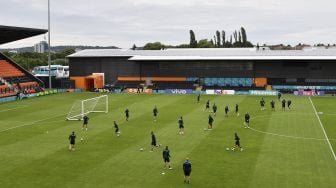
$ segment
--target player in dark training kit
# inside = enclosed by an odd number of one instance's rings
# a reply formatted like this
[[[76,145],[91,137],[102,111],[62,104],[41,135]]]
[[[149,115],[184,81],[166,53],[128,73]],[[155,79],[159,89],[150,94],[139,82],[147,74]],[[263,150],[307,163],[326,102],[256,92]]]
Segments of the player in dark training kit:
[[[69,148],[70,151],[74,151],[75,149],[75,142],[76,136],[74,130],[71,135],[70,133],[69,139],[70,143]]]
[[[282,101],[282,109],[284,112],[286,105],[286,100],[284,98]]]
[[[208,130],[212,130],[212,127],[214,119],[213,119],[211,115],[209,115],[208,120]]]
[[[211,109],[210,108],[210,104],[209,100],[207,100],[205,110],[204,111]]]
[[[155,137],[153,130],[151,133],[151,152],[155,151],[154,150],[154,147],[159,147],[160,145],[161,144],[158,145],[156,141],[156,135]]]
[[[275,102],[273,100],[270,102],[272,111],[275,111]]]
[[[168,165],[168,169],[170,169],[171,171],[172,168],[170,164],[170,159],[171,155],[170,157],[170,152],[168,148],[168,146],[166,146],[166,147],[163,151],[162,156],[163,154],[163,159],[165,164],[164,165],[165,170]]]
[[[197,99],[197,103],[200,103],[200,96],[201,98],[200,94],[198,94]]]
[[[126,108],[125,113],[126,121],[130,120],[129,119],[129,112],[128,108]]]
[[[155,122],[157,120],[157,116],[158,112],[156,105],[153,110],[153,116]]]
[[[183,164],[184,180],[184,183],[188,183],[189,184],[190,182],[191,169],[192,170],[191,164],[188,158],[187,158],[185,162]]]
[[[265,110],[265,102],[263,98],[262,98],[260,102],[261,110]]]
[[[235,106],[235,112],[238,117],[239,115],[239,107],[237,103]]]
[[[248,112],[246,112],[245,116],[245,120],[244,125],[245,123],[245,128],[249,127],[250,123],[250,116]]]
[[[279,91],[278,94],[278,101],[280,101],[282,95]]]
[[[216,116],[217,108],[216,104],[214,103],[212,107],[214,115],[215,116]]]
[[[228,117],[229,107],[227,106],[225,106],[225,117]]]
[[[241,152],[242,150],[243,152],[243,149],[240,145],[240,139],[237,133],[235,133],[235,145],[232,149],[233,152],[235,149],[235,148],[239,148]]]
[[[184,124],[183,117],[181,116],[178,121],[179,127],[179,134],[183,135],[184,133]]]
[[[114,122],[115,134],[118,136],[120,136],[120,133],[118,125],[115,120]]]
[[[86,132],[88,130],[88,126],[87,128],[88,124],[89,118],[87,115],[84,115],[83,120],[83,125],[82,129],[83,131],[85,127]]]
[[[292,103],[290,99],[289,101],[288,99],[287,104],[288,109],[291,109],[291,103]]]

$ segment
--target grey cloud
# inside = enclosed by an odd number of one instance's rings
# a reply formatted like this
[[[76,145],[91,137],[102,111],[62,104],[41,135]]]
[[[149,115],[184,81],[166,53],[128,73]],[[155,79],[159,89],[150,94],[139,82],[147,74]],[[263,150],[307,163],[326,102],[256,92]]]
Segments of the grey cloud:
[[[52,10],[52,38],[53,44],[113,45],[124,47],[129,47],[134,43],[141,45],[150,41],[160,41],[169,44],[187,43],[189,38],[188,33],[189,29],[193,29],[196,33],[197,39],[212,38],[215,31],[224,29],[229,33],[243,25],[247,29],[249,39],[255,43],[289,43],[294,44],[299,42],[312,43],[324,42],[334,43],[336,26],[333,20],[333,8],[336,4],[333,0],[308,1],[304,0],[276,0],[272,1],[266,0],[186,0],[99,0],[92,1],[86,0],[51,0]],[[0,24],[46,28],[47,0],[8,0],[2,3],[7,8],[1,13]],[[41,37],[29,39],[16,42],[4,46],[19,46],[36,43]]]

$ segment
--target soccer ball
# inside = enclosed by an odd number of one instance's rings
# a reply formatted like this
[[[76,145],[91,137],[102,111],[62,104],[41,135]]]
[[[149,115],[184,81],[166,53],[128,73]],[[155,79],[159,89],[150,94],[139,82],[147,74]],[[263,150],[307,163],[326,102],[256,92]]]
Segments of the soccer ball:
[[[141,148],[140,147],[140,151],[143,151],[145,149]]]
[[[79,140],[83,141],[85,139],[82,138]]]
[[[231,148],[226,148],[227,151],[231,150],[229,149]]]

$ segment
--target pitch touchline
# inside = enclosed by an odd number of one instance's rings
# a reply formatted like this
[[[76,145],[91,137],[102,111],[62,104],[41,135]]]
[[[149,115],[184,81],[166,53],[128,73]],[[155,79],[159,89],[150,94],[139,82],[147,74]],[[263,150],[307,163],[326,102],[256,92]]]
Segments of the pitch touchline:
[[[261,133],[265,134],[270,135],[281,137],[289,138],[294,139],[312,140],[324,141],[327,139],[313,138],[302,137],[292,136],[279,134],[268,132],[263,131],[255,129],[251,127],[249,127],[250,130]],[[336,140],[336,139],[328,139],[331,140]]]
[[[319,117],[314,104],[313,103],[310,97],[309,98],[309,99],[314,111],[319,123],[324,134],[330,149],[332,154],[334,158],[334,160],[336,160],[336,156],[330,142],[326,133],[323,125],[320,119],[320,117]]]
[[[13,127],[8,128],[3,130],[0,130],[0,133],[8,131],[14,129],[26,126],[34,125],[34,124],[45,121],[51,119],[62,116],[66,115],[67,114],[62,114],[60,115],[59,115],[43,119],[36,121],[26,124],[20,125]]]

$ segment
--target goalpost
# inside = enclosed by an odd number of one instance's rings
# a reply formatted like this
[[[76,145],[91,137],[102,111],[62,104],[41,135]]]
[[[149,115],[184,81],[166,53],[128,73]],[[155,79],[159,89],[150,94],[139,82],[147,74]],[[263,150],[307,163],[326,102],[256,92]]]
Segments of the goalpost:
[[[68,120],[82,120],[84,116],[90,113],[99,113],[103,112],[104,113],[108,113],[108,97],[107,95],[104,95],[97,97],[79,101],[75,101],[68,114],[66,118]]]

